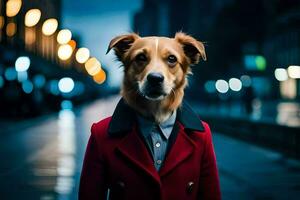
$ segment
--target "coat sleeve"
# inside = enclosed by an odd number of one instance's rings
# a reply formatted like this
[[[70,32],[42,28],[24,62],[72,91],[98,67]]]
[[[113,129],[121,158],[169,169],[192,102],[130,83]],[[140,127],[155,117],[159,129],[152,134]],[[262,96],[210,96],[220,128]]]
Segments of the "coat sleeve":
[[[99,151],[99,145],[97,144],[95,130],[95,124],[92,125],[91,131],[91,135],[89,139],[85,154],[83,166],[81,174],[78,199],[81,200],[102,200],[106,199],[107,191],[108,187],[107,186],[105,174],[106,174],[105,165],[103,160]]]
[[[219,181],[218,171],[216,162],[216,158],[213,145],[211,133],[210,129],[207,123],[204,122],[205,130],[205,135],[206,133],[205,140],[205,146],[204,153],[202,159],[202,163],[201,167],[200,178],[199,199],[210,200],[220,200],[221,198],[220,186]]]

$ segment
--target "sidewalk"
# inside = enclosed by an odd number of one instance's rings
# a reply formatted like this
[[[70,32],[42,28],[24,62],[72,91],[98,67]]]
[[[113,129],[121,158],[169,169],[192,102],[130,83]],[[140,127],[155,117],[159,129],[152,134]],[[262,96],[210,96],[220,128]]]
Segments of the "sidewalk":
[[[300,127],[300,103],[294,102],[263,102],[257,100],[253,102],[253,111],[251,114],[247,114],[244,107],[245,107],[242,102],[238,102],[228,103],[223,102],[223,103],[218,105],[214,104],[200,104],[196,102],[191,102],[193,109],[200,115],[206,116],[227,117],[233,118],[246,119],[253,122],[261,122],[281,125],[291,127]]]
[[[214,143],[220,176],[222,196],[224,200],[295,200],[299,198],[300,194],[300,161],[290,159],[279,153],[252,145],[220,134],[214,134]]]

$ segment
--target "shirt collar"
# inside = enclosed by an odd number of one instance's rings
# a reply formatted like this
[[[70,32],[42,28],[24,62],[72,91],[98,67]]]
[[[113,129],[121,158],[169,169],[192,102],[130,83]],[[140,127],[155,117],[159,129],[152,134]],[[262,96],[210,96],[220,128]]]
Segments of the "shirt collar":
[[[170,117],[165,121],[159,124],[158,125],[165,139],[169,139],[170,136],[174,125],[176,120],[176,111],[174,111]],[[145,137],[147,138],[153,129],[157,124],[153,121],[145,118],[142,116],[138,114],[137,115],[137,120],[139,124],[140,130],[144,136]]]
[[[123,98],[119,101],[113,114],[111,120],[109,124],[108,133],[111,136],[122,136],[132,129],[137,120],[136,117],[135,111],[127,104]],[[176,113],[174,114],[175,120],[179,121],[184,127],[185,129],[203,132],[204,131],[204,127],[199,117],[198,116],[190,107],[186,102],[183,102],[181,106],[178,108]],[[172,121],[171,119],[170,122]]]

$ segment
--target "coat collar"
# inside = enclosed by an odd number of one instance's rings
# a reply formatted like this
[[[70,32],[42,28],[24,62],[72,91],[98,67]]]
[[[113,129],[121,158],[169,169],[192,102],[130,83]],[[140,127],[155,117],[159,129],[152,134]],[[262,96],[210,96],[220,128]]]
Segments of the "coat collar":
[[[123,98],[121,98],[121,99],[118,103],[114,112],[111,119],[108,130],[108,134],[111,136],[123,136],[125,132],[126,133],[131,130],[136,121],[136,115],[134,110],[130,107],[127,104]],[[183,125],[185,129],[193,131],[199,131],[203,132],[205,130],[199,117],[198,116],[191,108],[186,102],[183,102],[181,106],[181,107],[178,108],[177,113],[177,120]]]

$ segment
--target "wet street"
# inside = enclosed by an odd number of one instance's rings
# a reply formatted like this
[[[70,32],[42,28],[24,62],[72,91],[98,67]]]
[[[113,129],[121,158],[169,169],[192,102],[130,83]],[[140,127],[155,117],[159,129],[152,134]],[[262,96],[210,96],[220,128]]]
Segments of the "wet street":
[[[0,199],[7,200],[28,199],[33,200],[37,199],[46,200],[60,200],[77,199],[77,195],[80,173],[85,149],[90,132],[90,127],[92,123],[111,115],[119,97],[111,97],[109,98],[96,101],[74,111],[68,110],[63,110],[58,113],[32,120],[1,123],[0,158]],[[220,176],[223,199],[247,199],[290,199],[298,199],[300,195],[300,161],[287,158],[278,153],[249,144],[217,133],[213,133],[215,149],[217,157]]]

